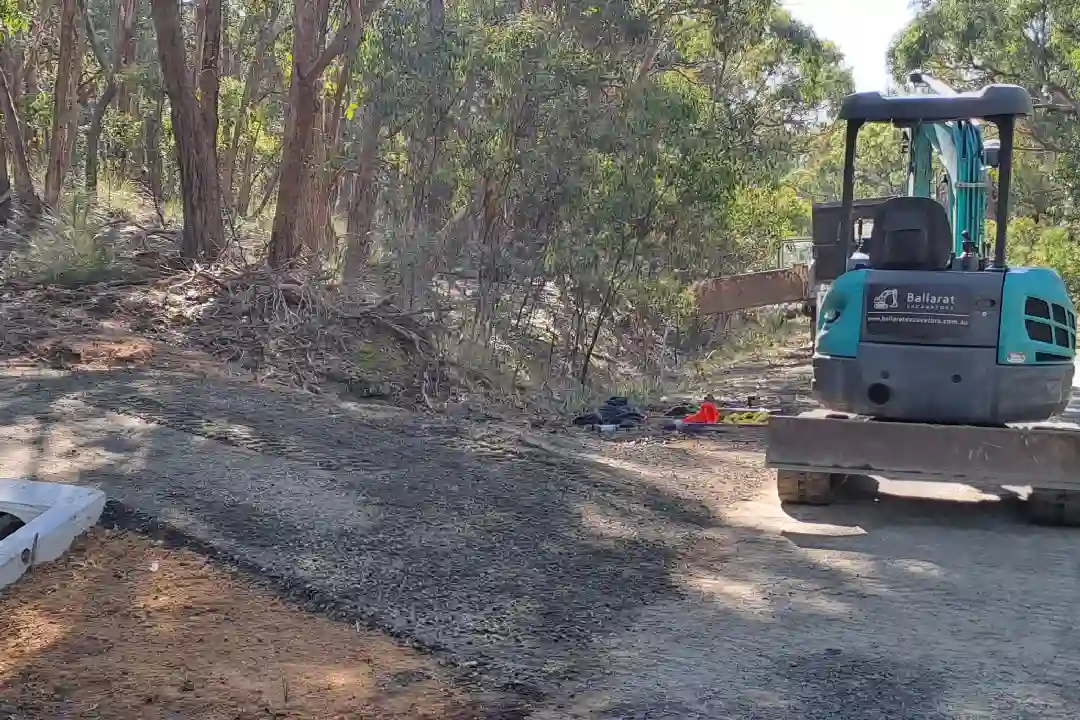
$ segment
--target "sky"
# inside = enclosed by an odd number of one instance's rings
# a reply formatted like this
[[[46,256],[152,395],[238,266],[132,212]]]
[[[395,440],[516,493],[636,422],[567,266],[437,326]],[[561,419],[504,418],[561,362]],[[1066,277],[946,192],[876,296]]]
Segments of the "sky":
[[[810,25],[820,37],[836,43],[845,56],[847,64],[852,68],[857,90],[885,90],[889,80],[886,64],[886,51],[892,37],[904,27],[913,14],[909,8],[910,0],[783,0],[783,4],[797,19]]]

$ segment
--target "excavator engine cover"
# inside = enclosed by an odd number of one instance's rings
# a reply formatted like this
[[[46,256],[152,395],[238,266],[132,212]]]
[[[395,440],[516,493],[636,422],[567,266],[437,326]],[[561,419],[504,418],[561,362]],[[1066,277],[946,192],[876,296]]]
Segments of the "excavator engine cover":
[[[1041,421],[1064,410],[1070,398],[1074,368],[1071,354],[1075,345],[1075,316],[1062,282],[1051,270],[1032,268],[1003,272],[949,270],[951,232],[944,208],[931,198],[892,198],[878,208],[869,249],[869,266],[844,273],[834,282],[819,311],[818,339],[814,360],[814,395],[824,408],[881,419],[954,424],[989,425]]]

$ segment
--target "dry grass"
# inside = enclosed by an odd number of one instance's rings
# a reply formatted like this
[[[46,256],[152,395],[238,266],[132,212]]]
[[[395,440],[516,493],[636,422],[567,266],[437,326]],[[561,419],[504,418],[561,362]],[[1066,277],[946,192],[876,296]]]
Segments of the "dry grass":
[[[78,370],[128,365],[189,372],[299,388],[314,393],[330,392],[389,401],[400,405],[461,412],[471,416],[513,416],[547,424],[580,412],[612,394],[629,396],[636,404],[649,405],[671,396],[721,394],[729,366],[806,341],[809,326],[803,321],[748,320],[731,332],[720,349],[684,358],[661,375],[624,372],[583,387],[571,377],[528,384],[444,341],[449,332],[421,311],[404,311],[370,291],[338,285],[305,271],[273,272],[261,268],[217,267],[180,272],[158,269],[152,279],[70,286],[12,281],[0,289],[0,358]]]

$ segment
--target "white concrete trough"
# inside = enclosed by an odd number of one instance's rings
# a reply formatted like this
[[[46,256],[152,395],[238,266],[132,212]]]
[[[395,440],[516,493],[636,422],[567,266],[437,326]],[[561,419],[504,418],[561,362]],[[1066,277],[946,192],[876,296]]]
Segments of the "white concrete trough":
[[[97,523],[105,506],[105,495],[101,490],[58,483],[0,479],[0,518],[0,573],[0,589],[12,584],[35,565],[55,560],[68,550],[75,538]],[[20,523],[21,527],[5,537],[12,527]]]

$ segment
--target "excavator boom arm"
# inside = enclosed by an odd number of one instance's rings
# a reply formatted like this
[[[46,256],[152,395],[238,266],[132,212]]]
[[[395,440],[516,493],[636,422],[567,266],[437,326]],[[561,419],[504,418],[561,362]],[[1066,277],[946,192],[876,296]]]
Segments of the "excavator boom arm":
[[[910,195],[933,197],[932,154],[935,150],[940,158],[946,174],[946,195],[944,199],[953,229],[954,253],[960,255],[965,237],[982,247],[989,186],[986,157],[980,124],[976,119],[935,123],[921,123],[909,129],[910,154],[908,171]],[[956,95],[956,91],[944,83],[925,73],[915,72],[908,77],[914,85],[926,88],[938,95]]]

